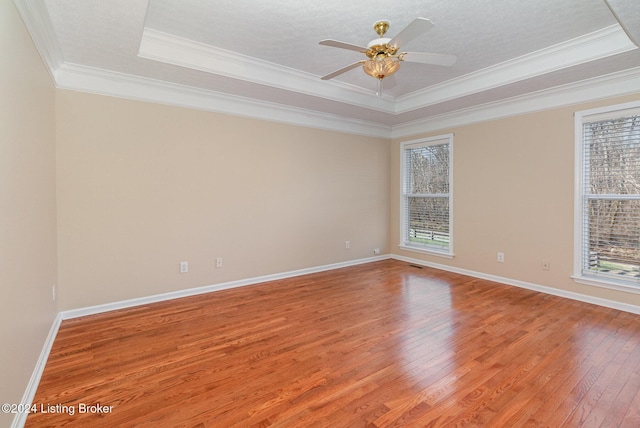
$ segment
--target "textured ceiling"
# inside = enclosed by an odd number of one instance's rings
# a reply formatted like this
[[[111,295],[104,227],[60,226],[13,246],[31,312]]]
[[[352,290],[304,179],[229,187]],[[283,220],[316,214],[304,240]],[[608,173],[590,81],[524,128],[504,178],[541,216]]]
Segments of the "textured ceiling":
[[[380,1],[206,0],[14,0],[59,87],[169,102],[153,95],[150,86],[184,91],[185,99],[178,104],[189,105],[196,93],[200,98],[194,107],[224,111],[225,102],[230,99],[274,105],[327,118],[333,116],[365,125],[377,124],[376,131],[459,111],[609,76],[639,79],[640,50],[633,44],[603,0],[460,0],[438,1],[412,0]],[[383,81],[383,96],[376,97],[377,81],[356,68],[329,81],[321,81],[319,77],[363,58],[361,53],[318,45],[319,40],[333,39],[362,46],[377,37],[371,25],[382,18],[392,23],[387,35],[392,37],[417,17],[429,18],[435,25],[429,32],[402,46],[402,50],[454,54],[459,59],[452,68],[404,62],[395,77]],[[640,10],[638,0],[614,0],[629,10]]]
[[[372,27],[374,22],[381,19],[389,20],[391,24],[388,34],[392,37],[416,17],[427,17],[435,24],[432,30],[402,48],[406,50],[456,54],[458,63],[450,68],[405,63],[396,78],[398,85],[388,92],[396,97],[428,86],[604,28],[617,22],[601,0],[521,1],[426,1],[422,0],[394,1],[391,8],[389,1],[350,1],[338,0],[302,2],[288,0],[272,1],[244,1],[230,0],[206,2],[195,0],[172,1],[152,0],[146,19],[147,27],[317,75],[323,75],[362,58],[358,53],[317,45],[320,40],[329,38],[364,46],[377,36]],[[357,69],[338,79],[374,90],[376,81]]]

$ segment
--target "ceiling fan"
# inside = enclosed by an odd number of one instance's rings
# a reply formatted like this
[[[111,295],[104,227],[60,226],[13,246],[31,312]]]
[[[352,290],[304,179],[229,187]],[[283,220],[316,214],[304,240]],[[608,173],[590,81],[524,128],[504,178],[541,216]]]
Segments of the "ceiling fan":
[[[321,77],[322,80],[328,80],[362,65],[365,73],[379,80],[379,84],[385,78],[395,73],[400,67],[400,62],[404,61],[418,63],[445,66],[452,66],[457,60],[456,56],[451,55],[421,52],[400,52],[400,47],[428,31],[434,24],[427,18],[416,18],[393,38],[384,37],[389,27],[389,22],[384,20],[376,22],[373,27],[379,37],[369,42],[366,48],[348,43],[329,39],[320,41],[320,45],[340,48],[364,53],[367,58],[354,63]]]

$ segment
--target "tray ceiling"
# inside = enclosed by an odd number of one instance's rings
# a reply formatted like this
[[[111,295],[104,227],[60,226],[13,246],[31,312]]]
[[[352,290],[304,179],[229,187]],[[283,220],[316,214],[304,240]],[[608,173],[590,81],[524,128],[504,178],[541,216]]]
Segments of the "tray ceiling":
[[[121,0],[99,1],[73,0],[14,0],[58,87],[222,112],[362,134],[397,137],[438,128],[640,91],[640,52],[622,16],[616,16],[603,0],[531,0],[514,2],[503,0],[447,1],[399,0],[392,3],[373,1],[214,0]],[[392,23],[387,36],[392,37],[416,17],[430,18],[435,27],[401,49],[452,54],[459,58],[452,68],[403,62],[397,74],[383,80],[382,96],[376,96],[377,81],[357,68],[325,82],[320,77],[363,58],[358,52],[318,45],[319,40],[334,39],[362,46],[377,37],[372,27],[375,21],[385,19]],[[625,16],[640,16],[640,3],[635,0],[609,0]]]

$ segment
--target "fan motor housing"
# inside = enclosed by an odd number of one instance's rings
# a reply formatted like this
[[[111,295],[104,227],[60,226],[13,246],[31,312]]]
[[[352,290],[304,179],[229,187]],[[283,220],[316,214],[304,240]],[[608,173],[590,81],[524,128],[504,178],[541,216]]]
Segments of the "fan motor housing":
[[[379,38],[371,41],[367,46],[367,50],[365,53],[371,60],[378,55],[384,54],[386,56],[392,56],[396,54],[398,50],[398,48],[394,46],[390,46],[389,43],[392,40],[389,38]]]

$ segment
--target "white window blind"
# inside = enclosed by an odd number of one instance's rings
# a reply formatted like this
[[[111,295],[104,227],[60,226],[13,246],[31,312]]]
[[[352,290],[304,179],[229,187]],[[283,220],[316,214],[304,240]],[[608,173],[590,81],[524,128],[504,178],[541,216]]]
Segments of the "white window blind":
[[[452,179],[452,135],[447,135],[424,140],[402,143],[402,159],[401,163],[402,185],[401,218],[401,246],[410,249],[448,255],[452,253]]]
[[[577,168],[578,172],[580,215],[580,244],[578,258],[580,262],[578,275],[587,278],[591,278],[640,288],[640,109],[635,108],[598,113],[581,117],[581,145],[579,149],[581,165]]]

